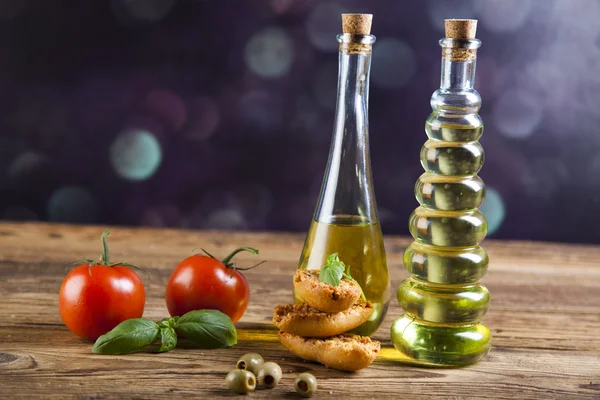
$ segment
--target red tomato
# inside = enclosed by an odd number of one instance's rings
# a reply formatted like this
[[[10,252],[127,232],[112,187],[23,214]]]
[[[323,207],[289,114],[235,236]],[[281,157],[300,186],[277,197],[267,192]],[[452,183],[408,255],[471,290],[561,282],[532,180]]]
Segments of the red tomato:
[[[88,263],[77,266],[66,276],[61,286],[59,297],[59,309],[61,317],[65,324],[73,333],[91,340],[95,340],[101,335],[111,330],[122,321],[132,318],[138,318],[142,316],[145,303],[145,291],[142,281],[134,271],[118,263],[109,264],[107,248],[103,254],[99,263]],[[106,245],[106,231],[103,235],[103,244]]]
[[[235,251],[222,262],[210,256],[196,255],[186,258],[175,268],[167,284],[166,291],[166,305],[171,316],[180,316],[190,311],[204,309],[213,309],[218,310],[229,316],[234,324],[243,316],[249,302],[250,290],[247,280],[229,261],[238,251],[250,251],[255,254],[259,253],[255,249],[247,248],[242,248]]]

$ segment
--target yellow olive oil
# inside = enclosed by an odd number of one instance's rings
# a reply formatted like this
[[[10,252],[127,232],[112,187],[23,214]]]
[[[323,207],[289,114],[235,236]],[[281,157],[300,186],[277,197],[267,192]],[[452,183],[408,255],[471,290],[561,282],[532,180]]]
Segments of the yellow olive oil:
[[[386,313],[390,298],[390,288],[387,265],[381,230],[379,223],[371,223],[367,220],[358,216],[341,216],[332,216],[330,223],[313,220],[309,230],[299,264],[299,269],[319,270],[324,265],[329,254],[337,252],[341,261],[349,267],[351,276],[359,283],[368,301],[372,302],[374,306],[374,311],[370,319],[352,332],[363,335],[371,335],[378,329]],[[303,302],[299,296],[295,296],[296,302]]]

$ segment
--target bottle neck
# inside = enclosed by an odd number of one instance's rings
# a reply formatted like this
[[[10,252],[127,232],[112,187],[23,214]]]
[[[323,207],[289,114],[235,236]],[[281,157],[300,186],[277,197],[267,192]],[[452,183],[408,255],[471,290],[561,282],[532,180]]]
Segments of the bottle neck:
[[[440,39],[440,45],[442,48],[442,67],[440,89],[459,90],[473,89],[474,85],[476,66],[476,53],[477,49],[482,43],[476,39],[469,40],[449,39]]]
[[[371,60],[371,53],[363,53],[351,54],[340,52],[339,57],[338,89],[334,131],[334,137],[340,144],[344,143],[348,145],[357,144],[356,150],[365,150],[364,141],[368,139],[368,106],[369,80]]]
[[[368,132],[368,102],[371,59],[371,45],[376,39],[371,35],[358,36],[341,35],[337,37],[340,43],[337,103],[333,135],[327,168],[321,191],[319,202],[315,211],[315,219],[322,222],[329,222],[334,215],[359,216],[369,222],[375,222],[377,218],[372,184]]]
[[[475,60],[463,61],[453,61],[445,59],[442,59],[442,67],[440,88],[445,89],[456,89],[461,90],[468,89],[472,89],[474,85],[476,62]]]

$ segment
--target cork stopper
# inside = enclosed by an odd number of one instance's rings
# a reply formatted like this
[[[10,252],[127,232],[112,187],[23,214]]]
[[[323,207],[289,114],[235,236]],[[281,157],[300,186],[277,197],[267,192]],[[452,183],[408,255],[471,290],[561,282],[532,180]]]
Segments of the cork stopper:
[[[477,20],[473,19],[445,19],[445,30],[446,38],[453,39],[475,39],[477,26]]]
[[[372,20],[373,14],[342,14],[342,23],[343,33],[348,34],[365,35],[369,35],[371,30]]]

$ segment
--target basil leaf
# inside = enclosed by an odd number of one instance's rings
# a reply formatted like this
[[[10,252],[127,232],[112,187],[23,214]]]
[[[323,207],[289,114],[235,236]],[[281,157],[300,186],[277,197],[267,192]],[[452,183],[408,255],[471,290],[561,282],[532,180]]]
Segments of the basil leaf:
[[[157,323],[160,329],[167,328],[172,327],[170,328],[175,328],[176,325],[179,318],[178,316],[173,316],[175,317],[165,318]]]
[[[230,318],[221,312],[216,310],[196,310],[187,313],[180,317],[176,325],[177,332],[202,348],[210,349],[211,348],[220,348],[234,346],[237,342],[237,331]]]
[[[337,269],[333,268],[322,267],[321,271],[319,275],[319,279],[323,282],[329,285],[334,286],[339,286],[342,275],[343,274],[339,273]]]
[[[94,353],[107,354],[125,354],[134,352],[156,341],[159,335],[159,328],[157,324],[150,320],[140,318],[125,320],[114,328],[114,329],[98,338],[95,343],[92,350]]]
[[[322,266],[319,276],[320,280],[325,283],[332,286],[339,286],[341,280],[344,273],[345,267],[344,263],[340,260],[337,253],[334,253],[328,256],[326,264]]]
[[[176,347],[177,343],[177,336],[175,330],[171,327],[160,327],[161,341],[161,346],[158,352],[166,352],[171,350]]]

